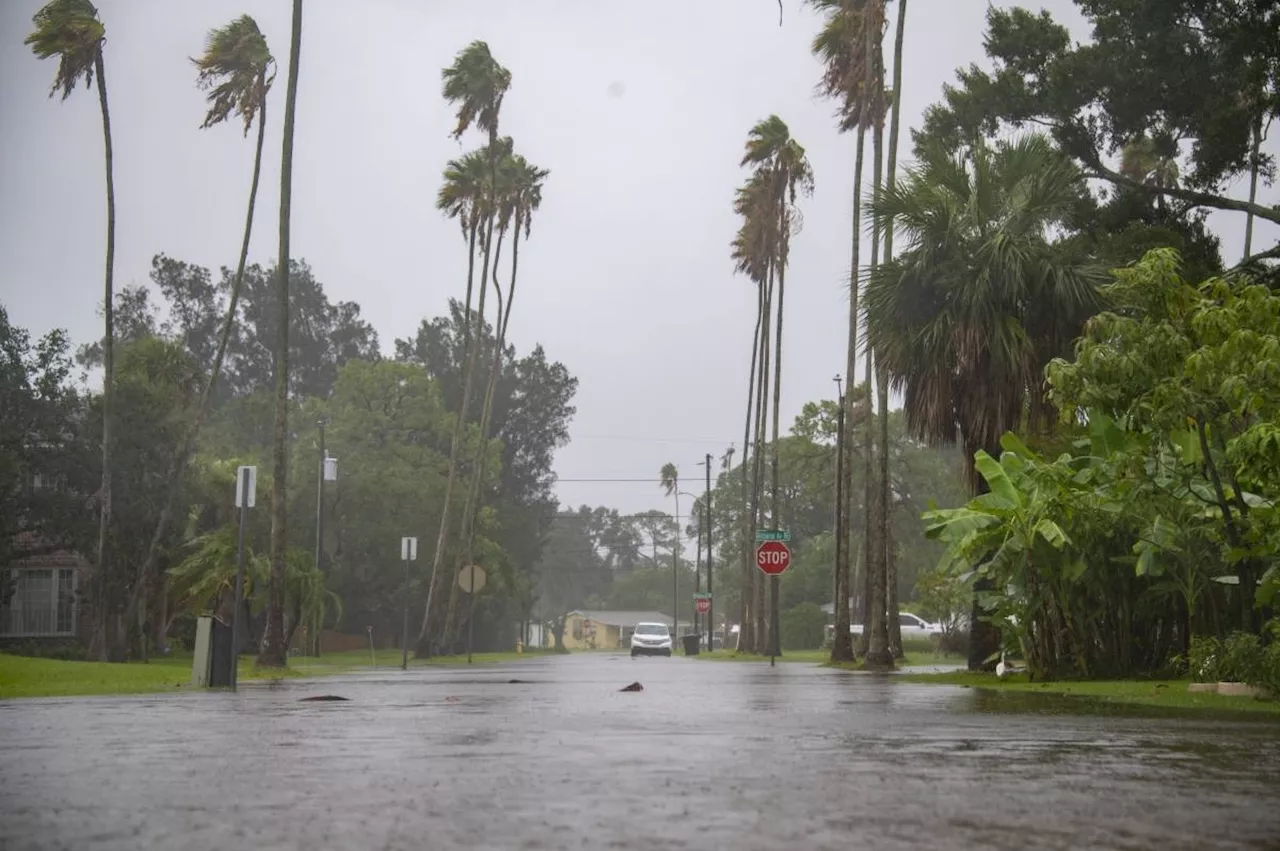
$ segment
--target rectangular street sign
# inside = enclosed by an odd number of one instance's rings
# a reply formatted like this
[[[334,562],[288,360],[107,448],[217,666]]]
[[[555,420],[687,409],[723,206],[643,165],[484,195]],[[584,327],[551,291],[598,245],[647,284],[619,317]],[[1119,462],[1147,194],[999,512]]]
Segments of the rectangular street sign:
[[[756,532],[756,542],[760,543],[768,541],[774,541],[791,542],[791,533],[786,530],[780,530],[758,529]]]
[[[712,600],[712,593],[699,592],[692,595],[695,600],[704,599]]]
[[[254,508],[256,501],[256,466],[238,466],[235,495],[235,508]],[[247,495],[247,504],[245,499]]]
[[[406,561],[412,560],[416,560],[417,550],[417,537],[402,537],[401,558]]]

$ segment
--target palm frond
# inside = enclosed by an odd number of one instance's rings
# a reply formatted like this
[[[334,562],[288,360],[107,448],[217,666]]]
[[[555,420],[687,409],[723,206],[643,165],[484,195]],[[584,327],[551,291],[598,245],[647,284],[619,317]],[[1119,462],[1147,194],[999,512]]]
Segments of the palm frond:
[[[208,128],[225,121],[234,113],[241,117],[246,136],[263,106],[275,76],[271,72],[275,64],[264,36],[253,18],[248,15],[243,15],[225,26],[210,30],[206,37],[204,53],[190,60],[197,68],[197,87],[208,92],[209,109],[201,127]]]
[[[472,42],[458,54],[453,63],[442,71],[442,97],[457,108],[457,123],[452,135],[459,139],[474,123],[482,132],[497,134],[502,101],[511,83],[511,73],[493,58],[487,43],[478,40]]]
[[[87,88],[93,84],[96,62],[100,59],[102,46],[105,36],[105,27],[98,17],[97,10],[89,0],[52,0],[33,15],[34,29],[23,42],[42,60],[58,56],[60,61],[50,93],[50,97],[60,91],[64,100],[68,97],[82,78]]]

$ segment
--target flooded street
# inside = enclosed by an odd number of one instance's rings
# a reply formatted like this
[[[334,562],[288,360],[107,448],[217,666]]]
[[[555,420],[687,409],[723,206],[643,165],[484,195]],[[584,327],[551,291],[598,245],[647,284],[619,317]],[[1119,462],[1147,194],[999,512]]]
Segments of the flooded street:
[[[769,666],[581,654],[496,666],[377,671],[319,680],[247,685],[240,692],[0,702],[0,847],[7,849],[454,849],[796,849],[1275,848],[1280,838],[1280,724],[1076,714],[1033,705],[1032,712],[1006,712],[1007,702],[961,688],[913,684],[795,664]],[[347,702],[299,702],[320,693],[342,695]],[[634,680],[644,684],[640,694],[617,691]]]

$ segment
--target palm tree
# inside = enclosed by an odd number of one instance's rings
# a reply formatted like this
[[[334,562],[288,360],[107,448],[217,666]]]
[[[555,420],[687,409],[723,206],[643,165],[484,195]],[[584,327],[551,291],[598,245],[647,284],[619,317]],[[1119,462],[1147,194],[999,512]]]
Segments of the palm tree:
[[[968,482],[975,491],[981,486],[972,464],[979,448],[998,456],[1001,435],[1026,423],[1030,428],[1048,427],[1055,419],[1043,393],[1043,368],[1052,357],[1067,353],[1083,322],[1098,303],[1096,271],[1071,259],[1048,239],[1049,228],[1062,220],[1082,189],[1081,173],[1043,136],[1034,135],[958,154],[931,147],[900,183],[872,204],[872,215],[883,228],[891,224],[905,236],[908,250],[871,273],[865,302],[869,341],[895,390],[903,391],[906,425],[916,437],[938,443],[960,443],[965,451]],[[980,620],[975,601],[969,666],[982,668],[998,647],[998,632]]]
[[[442,93],[446,101],[457,106],[457,123],[453,132],[454,138],[460,138],[473,124],[489,136],[486,151],[489,164],[489,201],[484,210],[483,255],[474,345],[468,347],[464,372],[462,397],[451,440],[449,468],[424,612],[417,641],[416,656],[431,655],[430,618],[442,574],[441,567],[448,546],[453,492],[457,476],[463,434],[471,397],[482,335],[485,292],[488,284],[495,219],[498,165],[510,151],[510,140],[499,140],[498,134],[501,105],[511,82],[511,73],[495,61],[485,41],[474,41],[460,52],[453,63],[442,71]]]
[[[678,582],[678,565],[680,540],[679,527],[680,520],[678,470],[674,463],[668,462],[660,469],[660,485],[667,496],[674,496],[676,513],[675,524],[677,532],[673,548],[672,566],[673,570],[673,585],[672,636],[676,636],[678,623],[678,601],[679,597]]]
[[[438,191],[436,207],[450,218],[458,219],[464,236],[468,242],[468,266],[464,313],[463,336],[464,357],[469,348],[471,325],[471,311],[474,283],[474,266],[476,255],[477,235],[487,218],[486,210],[490,201],[489,183],[492,178],[487,149],[471,152],[456,160],[449,161],[444,172],[444,181]]]
[[[197,86],[208,91],[209,108],[201,128],[206,129],[228,121],[234,113],[242,120],[246,137],[256,119],[258,129],[248,204],[240,254],[214,360],[180,450],[173,458],[168,472],[166,494],[126,615],[126,624],[133,625],[139,609],[147,601],[162,545],[171,524],[178,493],[207,412],[210,399],[220,373],[236,318],[251,237],[265,133],[266,96],[274,80],[275,61],[263,35],[252,17],[244,15],[225,26],[211,30],[207,35],[204,54],[192,60],[198,69]],[[146,641],[141,641],[143,656],[147,653]]]
[[[773,273],[774,219],[771,202],[771,185],[767,175],[757,172],[735,193],[734,210],[744,220],[730,248],[736,270],[748,275],[757,285],[757,316],[753,341],[746,421],[744,428],[743,487],[742,604],[738,650],[754,653],[763,634],[762,578],[754,566],[751,556],[751,542],[760,522],[761,467],[764,426],[767,403],[765,396],[769,360],[768,339]],[[753,471],[748,477],[746,464],[750,457]]]
[[[39,59],[60,58],[50,97],[59,92],[65,101],[82,79],[88,88],[96,82],[103,130],[106,185],[107,221],[104,297],[102,469],[99,499],[99,528],[95,574],[95,599],[96,613],[90,651],[105,661],[109,654],[107,627],[110,604],[106,597],[111,586],[108,535],[111,523],[112,493],[111,459],[114,388],[114,299],[113,276],[115,240],[115,207],[112,140],[102,47],[105,40],[105,26],[98,17],[97,10],[89,0],[51,0],[33,16],[34,30],[24,41]]]
[[[464,543],[464,555],[460,566],[470,563],[474,552],[475,521],[479,508],[479,496],[487,463],[493,405],[499,380],[518,271],[519,247],[522,233],[526,241],[531,231],[532,216],[541,206],[543,184],[550,171],[532,165],[522,155],[512,154],[505,157],[499,168],[499,185],[497,195],[498,244],[494,253],[495,270],[492,279],[497,306],[495,317],[495,343],[480,422],[480,443],[473,461],[470,486],[463,512],[462,539]],[[512,253],[511,270],[505,299],[496,271],[500,256],[502,241],[509,230],[512,235]],[[452,583],[444,631],[447,638],[452,638],[457,596],[456,583]]]
[[[886,621],[890,651],[895,660],[905,658],[902,644],[896,568],[889,520],[892,501],[889,472],[889,413],[887,376],[881,368],[877,383],[877,405],[882,414],[879,422],[877,459],[879,464],[878,477],[879,493],[877,503],[878,539],[883,550],[885,583]],[[890,106],[891,118],[890,124],[886,191],[893,192],[896,186],[897,146],[899,137],[902,75],[902,61],[907,0],[898,0],[893,77]],[[892,221],[884,225],[884,262],[891,263],[893,259],[893,232]]]
[[[790,236],[798,221],[794,205],[798,194],[812,194],[813,174],[803,147],[790,136],[789,127],[775,114],[754,125],[750,132],[741,165],[754,167],[768,188],[767,214],[772,217],[770,227],[774,235],[772,263],[777,283],[776,327],[774,331],[771,476],[771,522],[775,528],[780,527],[779,508],[779,461],[776,449],[780,435],[780,405],[783,316],[785,289],[785,274],[789,259]],[[780,645],[778,630],[778,580],[775,576],[770,583],[770,639],[771,655],[779,655]]]
[[[809,4],[825,15],[824,27],[815,38],[811,49],[823,62],[824,70],[819,92],[838,101],[837,119],[842,133],[857,129],[852,205],[849,324],[845,373],[852,386],[856,381],[856,360],[859,347],[859,287],[861,228],[862,181],[866,132],[883,106],[883,87],[868,83],[882,78],[874,66],[875,57],[868,49],[874,6],[871,0],[808,0]],[[841,557],[835,568],[835,639],[832,650],[832,661],[851,661],[853,649],[849,636],[850,556],[850,527],[846,524],[836,532],[842,537]],[[842,489],[846,505],[840,515],[850,519],[854,487],[854,464],[845,465]],[[851,387],[845,398],[846,441],[850,440],[859,399]]]
[[[290,52],[284,118],[280,188],[278,268],[277,282],[279,309],[274,365],[276,412],[273,448],[272,515],[270,553],[271,567],[267,620],[258,665],[266,667],[284,667],[287,663],[287,648],[284,627],[284,608],[287,573],[287,472],[288,356],[291,198],[296,105],[301,42],[302,0],[293,0]]]

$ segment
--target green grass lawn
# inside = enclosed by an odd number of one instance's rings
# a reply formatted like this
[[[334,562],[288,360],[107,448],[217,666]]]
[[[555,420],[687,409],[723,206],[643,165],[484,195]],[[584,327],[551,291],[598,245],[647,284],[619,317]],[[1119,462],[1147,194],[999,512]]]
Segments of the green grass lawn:
[[[947,673],[902,674],[900,679],[909,682],[956,685],[1012,695],[1034,695],[1061,696],[1085,705],[1123,705],[1217,712],[1242,712],[1280,715],[1280,700],[1263,700],[1252,698],[1188,692],[1188,680],[1115,680],[1032,682],[1023,674],[1001,680],[993,674],[960,671]]]
[[[0,699],[39,697],[152,693],[190,690],[192,656],[187,652],[167,657],[157,657],[148,662],[134,662],[122,664],[68,661],[0,654]],[[318,657],[293,656],[287,669],[258,669],[250,656],[240,657],[237,677],[242,681],[323,676],[372,668],[369,651],[364,650],[329,654]],[[472,657],[475,664],[488,664],[546,656],[546,650],[523,653],[477,653]],[[412,666],[466,665],[466,655],[409,661]],[[399,667],[401,658],[400,651],[384,650],[376,653],[377,668]]]

